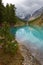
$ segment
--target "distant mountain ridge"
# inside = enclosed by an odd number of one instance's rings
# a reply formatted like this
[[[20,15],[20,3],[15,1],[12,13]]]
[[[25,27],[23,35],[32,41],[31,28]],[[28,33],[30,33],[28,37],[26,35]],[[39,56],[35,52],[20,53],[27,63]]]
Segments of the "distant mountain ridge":
[[[35,11],[31,16],[29,20],[29,21],[32,20],[33,20],[39,17],[39,15],[40,17],[42,13],[43,15],[43,7],[41,7],[41,8]]]
[[[35,11],[32,15],[33,17],[37,17],[41,15],[43,12],[43,7]]]
[[[16,16],[17,16],[21,19],[26,21],[37,18],[39,16],[43,13],[43,7],[41,7],[41,8],[35,11],[32,15],[28,13],[27,13],[24,11],[23,10],[21,14],[20,10],[18,13],[16,10]],[[18,10],[19,10],[19,9],[18,8]]]
[[[23,20],[27,21],[31,16],[31,14],[29,14],[25,13],[25,11],[21,13],[19,12],[20,13],[16,12],[16,16]]]

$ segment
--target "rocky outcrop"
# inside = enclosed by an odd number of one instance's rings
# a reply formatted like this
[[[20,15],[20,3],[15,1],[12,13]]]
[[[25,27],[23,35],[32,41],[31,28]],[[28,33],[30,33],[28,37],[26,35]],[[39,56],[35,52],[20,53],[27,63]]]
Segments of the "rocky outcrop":
[[[35,58],[33,57],[35,56],[32,56],[31,52],[23,45],[20,44],[19,46],[21,51],[21,53],[24,58],[24,60],[22,64],[25,65],[41,65],[39,61]]]

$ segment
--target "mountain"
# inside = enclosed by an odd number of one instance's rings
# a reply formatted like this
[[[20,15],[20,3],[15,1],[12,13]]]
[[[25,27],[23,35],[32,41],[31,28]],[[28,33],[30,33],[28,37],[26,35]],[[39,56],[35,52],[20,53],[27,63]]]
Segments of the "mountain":
[[[23,20],[27,21],[31,16],[32,15],[28,14],[24,11],[20,12],[21,11],[17,12],[16,10],[16,16]]]
[[[42,7],[34,12],[32,13],[34,14],[30,14],[29,11],[25,11],[25,8],[24,10],[21,6],[21,8],[18,8],[16,11],[16,16],[23,20],[28,21],[28,20],[32,20],[40,16],[41,14],[42,12],[43,14],[43,7]]]
[[[27,14],[24,19],[24,20],[28,21],[30,19],[31,15],[29,14]]]
[[[38,26],[43,27],[43,14],[38,17],[30,21],[29,20],[29,25],[36,26]]]
[[[32,17],[35,17],[36,18],[41,15],[42,12],[43,14],[43,7],[41,7],[41,8],[35,11],[32,15]]]
[[[41,7],[41,8],[37,10],[33,13],[29,19],[29,21],[36,19],[43,13],[43,7]]]
[[[31,16],[32,15],[28,12],[30,11],[24,10],[26,9],[21,6],[18,7],[18,5],[16,11],[16,16],[23,20],[27,21]]]

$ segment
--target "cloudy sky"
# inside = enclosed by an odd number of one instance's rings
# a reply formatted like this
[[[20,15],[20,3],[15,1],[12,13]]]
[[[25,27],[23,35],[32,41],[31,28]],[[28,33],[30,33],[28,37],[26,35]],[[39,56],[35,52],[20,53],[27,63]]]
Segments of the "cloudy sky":
[[[6,3],[10,3],[15,4],[15,5],[22,13],[23,9],[25,11],[29,11],[27,12],[32,13],[36,10],[42,7],[43,5],[43,0],[3,0],[4,5],[6,5]]]

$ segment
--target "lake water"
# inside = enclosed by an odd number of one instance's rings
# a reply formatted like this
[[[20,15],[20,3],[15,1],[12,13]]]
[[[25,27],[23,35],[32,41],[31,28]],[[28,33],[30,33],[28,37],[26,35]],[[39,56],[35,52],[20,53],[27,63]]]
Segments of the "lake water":
[[[23,44],[27,46],[28,49],[29,47],[32,52],[34,56],[35,54],[38,58],[39,56],[40,61],[43,61],[43,28],[36,27],[28,26],[25,26],[17,28],[12,28],[11,31],[15,36],[15,37],[18,42]]]

